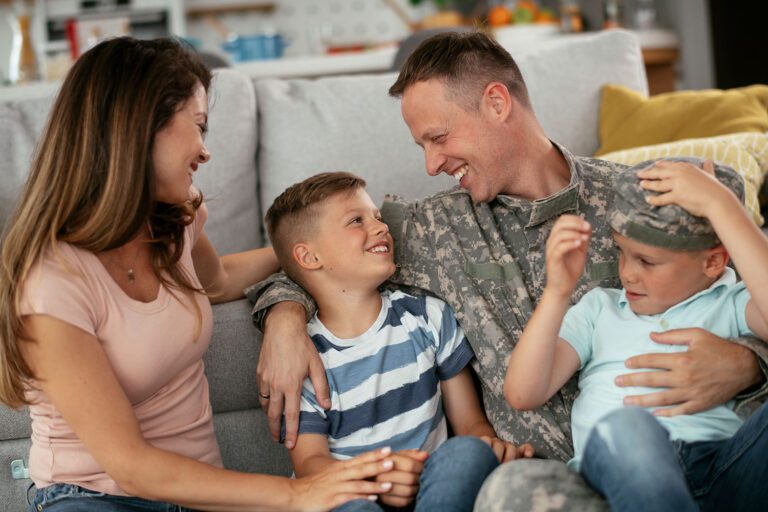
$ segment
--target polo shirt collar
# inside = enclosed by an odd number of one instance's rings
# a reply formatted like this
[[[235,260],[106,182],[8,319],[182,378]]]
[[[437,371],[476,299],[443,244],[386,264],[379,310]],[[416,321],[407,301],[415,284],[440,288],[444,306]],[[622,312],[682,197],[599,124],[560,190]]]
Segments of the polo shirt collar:
[[[733,285],[737,282],[735,271],[729,267],[726,267],[722,275],[711,285],[706,289],[699,292],[679,303],[672,306],[667,310],[660,314],[666,314],[674,310],[692,302],[702,296],[710,293],[721,287]],[[619,308],[623,308],[628,306],[628,301],[626,298],[626,290],[622,288],[618,301]],[[655,315],[639,315],[642,316],[657,316]]]
[[[570,171],[570,181],[567,186],[549,197],[532,201],[508,195],[500,195],[495,199],[508,208],[530,209],[531,213],[526,228],[532,227],[557,217],[567,212],[578,212],[579,189],[582,182],[581,174],[582,174],[581,164],[567,149],[552,140],[551,143],[559,150],[565,159]]]

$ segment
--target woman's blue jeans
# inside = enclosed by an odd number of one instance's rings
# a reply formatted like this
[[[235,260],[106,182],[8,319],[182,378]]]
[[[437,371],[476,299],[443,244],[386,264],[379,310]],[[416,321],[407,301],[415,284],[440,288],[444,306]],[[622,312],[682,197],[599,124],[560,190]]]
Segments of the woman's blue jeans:
[[[133,497],[116,496],[89,490],[72,484],[54,484],[37,490],[29,508],[29,512],[42,512],[46,511],[55,512],[191,512],[189,509],[176,505]]]
[[[594,426],[588,438],[582,460],[581,472],[589,484],[606,497],[612,510],[623,511],[685,512],[690,511],[745,511],[764,510],[768,502],[768,406],[764,403],[745,423],[733,437],[727,440],[695,442],[671,441],[667,431],[656,418],[644,409],[629,407],[620,409],[608,414]]]
[[[449,512],[472,511],[476,497],[486,477],[498,466],[499,462],[490,447],[478,438],[466,436],[460,436],[449,439],[430,455],[425,464],[419,480],[419,490],[412,509],[418,512],[430,512],[434,511]],[[335,509],[336,512],[380,512],[385,509],[381,504],[367,500],[354,500]]]

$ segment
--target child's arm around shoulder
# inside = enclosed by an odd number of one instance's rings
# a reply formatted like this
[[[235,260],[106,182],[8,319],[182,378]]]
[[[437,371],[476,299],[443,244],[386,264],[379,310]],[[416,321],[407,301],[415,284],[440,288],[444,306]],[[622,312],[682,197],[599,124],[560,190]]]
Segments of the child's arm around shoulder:
[[[716,179],[712,162],[706,160],[703,171],[692,164],[680,162],[659,162],[653,167],[640,172],[641,184],[645,189],[661,192],[659,196],[649,197],[648,203],[659,206],[675,203],[694,215],[705,217],[710,221],[718,237],[729,254],[751,295],[746,312],[748,326],[759,338],[768,339],[768,272],[764,271],[768,263],[768,239],[751,219],[736,196],[725,186]]]
[[[510,357],[504,388],[505,397],[512,407],[522,410],[532,409],[540,406],[559,390],[580,367],[580,357],[570,345],[559,337],[560,328],[566,312],[570,306],[570,297],[584,269],[591,231],[590,225],[582,219],[573,215],[564,215],[555,223],[547,242],[546,252],[547,282],[542,297]]]

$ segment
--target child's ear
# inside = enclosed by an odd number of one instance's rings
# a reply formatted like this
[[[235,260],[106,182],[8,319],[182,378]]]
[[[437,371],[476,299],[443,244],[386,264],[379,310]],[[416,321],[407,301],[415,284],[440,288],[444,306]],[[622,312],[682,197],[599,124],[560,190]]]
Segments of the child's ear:
[[[309,270],[316,270],[322,267],[322,264],[316,254],[312,249],[310,244],[304,243],[299,243],[293,246],[292,256],[297,263],[302,269]]]
[[[707,250],[703,264],[703,270],[706,275],[711,278],[716,278],[720,276],[729,262],[729,254],[723,245],[721,244]]]

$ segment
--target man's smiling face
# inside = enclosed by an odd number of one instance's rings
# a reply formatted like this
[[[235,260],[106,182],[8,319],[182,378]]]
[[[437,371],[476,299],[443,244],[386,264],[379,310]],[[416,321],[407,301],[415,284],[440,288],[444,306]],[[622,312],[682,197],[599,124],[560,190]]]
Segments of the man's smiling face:
[[[401,108],[403,117],[416,143],[424,150],[427,173],[433,177],[443,172],[457,179],[461,187],[468,191],[475,203],[492,201],[499,194],[504,193],[502,166],[504,162],[498,145],[499,131],[495,127],[487,109],[481,104],[479,109],[473,111],[450,98],[446,87],[441,80],[432,79],[415,83],[406,89],[403,95]]]

